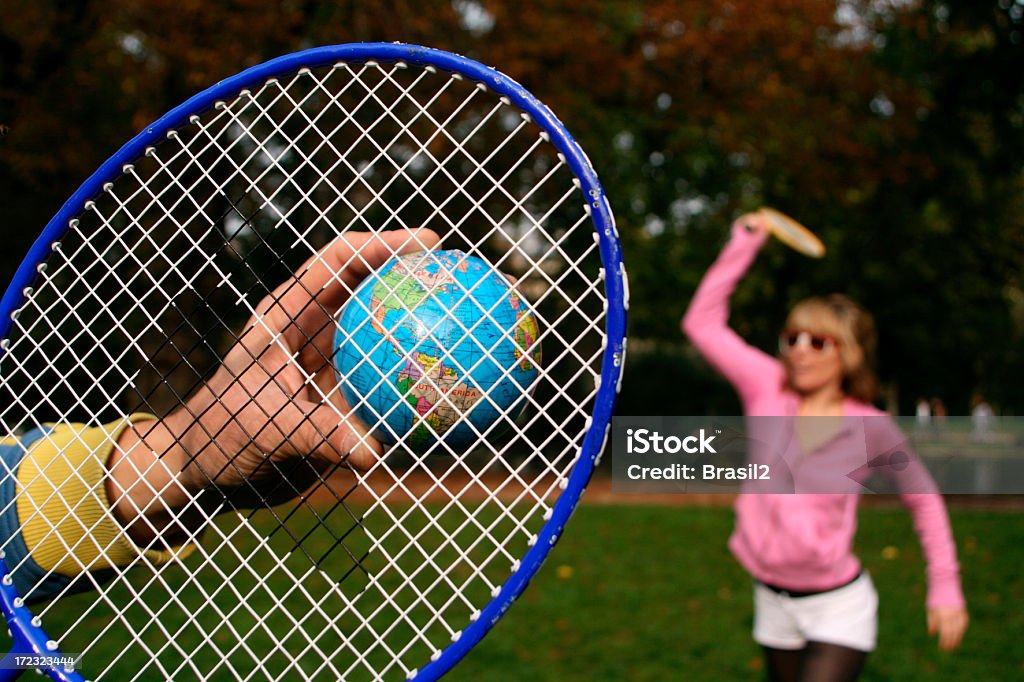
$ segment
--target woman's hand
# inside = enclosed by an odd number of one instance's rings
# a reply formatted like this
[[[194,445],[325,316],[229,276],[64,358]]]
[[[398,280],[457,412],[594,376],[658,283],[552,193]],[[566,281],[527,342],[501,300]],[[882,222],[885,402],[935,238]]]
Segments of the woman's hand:
[[[759,212],[754,212],[741,215],[733,224],[733,231],[742,230],[750,233],[763,234],[769,232],[769,226],[767,220],[764,215]]]
[[[959,646],[968,625],[969,619],[966,609],[953,607],[942,607],[927,610],[927,622],[929,635],[938,635],[938,642],[939,648],[945,651],[951,651]]]

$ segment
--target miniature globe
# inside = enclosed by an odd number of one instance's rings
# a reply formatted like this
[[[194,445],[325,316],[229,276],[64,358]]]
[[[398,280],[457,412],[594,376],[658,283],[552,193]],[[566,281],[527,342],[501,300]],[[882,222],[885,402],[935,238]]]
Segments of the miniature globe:
[[[457,250],[419,252],[395,257],[364,280],[337,315],[334,363],[343,395],[356,414],[383,443],[406,442],[414,451],[422,451],[439,441],[455,451],[465,450],[481,439],[491,438],[505,430],[521,410],[539,371],[541,356],[536,317],[508,278],[479,258]]]

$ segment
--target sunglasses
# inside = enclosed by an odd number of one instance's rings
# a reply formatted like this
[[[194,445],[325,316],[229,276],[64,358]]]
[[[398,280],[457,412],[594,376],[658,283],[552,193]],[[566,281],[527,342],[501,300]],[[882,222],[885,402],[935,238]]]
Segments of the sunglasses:
[[[799,345],[802,345],[810,348],[817,352],[822,352],[830,349],[836,346],[837,342],[835,338],[827,335],[821,335],[813,334],[807,331],[799,331],[794,330],[783,332],[779,338],[779,349],[782,354],[787,354],[793,348]]]

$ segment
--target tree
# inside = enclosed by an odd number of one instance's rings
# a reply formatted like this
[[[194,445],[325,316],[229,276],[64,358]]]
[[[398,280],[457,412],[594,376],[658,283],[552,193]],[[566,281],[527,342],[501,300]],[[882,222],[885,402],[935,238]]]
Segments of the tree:
[[[167,109],[228,74],[277,55],[313,45],[360,40],[401,40],[450,49],[495,66],[519,81],[553,109],[589,154],[612,200],[632,278],[631,336],[682,349],[677,323],[687,301],[724,239],[728,223],[739,212],[767,203],[797,216],[820,233],[830,249],[825,262],[810,262],[776,245],[768,247],[734,300],[733,321],[750,340],[770,348],[788,305],[808,294],[845,290],[876,313],[883,333],[882,372],[907,404],[918,393],[943,395],[955,411],[965,409],[968,393],[981,388],[1007,408],[1024,409],[1023,391],[1005,377],[1024,366],[1021,267],[1024,257],[1021,193],[1024,150],[1020,4],[1007,1],[921,0],[910,3],[792,0],[751,3],[663,0],[546,0],[525,4],[502,0],[457,0],[445,3],[232,0],[226,3],[116,0],[107,3],[15,0],[0,28],[0,123],[10,130],[0,141],[0,198],[6,209],[8,243],[0,267],[9,276],[31,238],[79,183],[119,145]]]

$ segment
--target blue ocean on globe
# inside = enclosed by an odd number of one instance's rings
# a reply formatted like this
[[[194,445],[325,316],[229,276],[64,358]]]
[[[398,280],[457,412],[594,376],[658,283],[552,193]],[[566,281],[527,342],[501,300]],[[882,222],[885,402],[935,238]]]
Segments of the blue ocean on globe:
[[[419,252],[395,257],[361,283],[337,316],[334,362],[343,396],[380,441],[392,444],[400,439],[419,452],[440,440],[455,451],[465,450],[482,438],[497,436],[515,418],[539,373],[541,357],[537,320],[529,305],[504,275],[481,259],[457,250]]]

